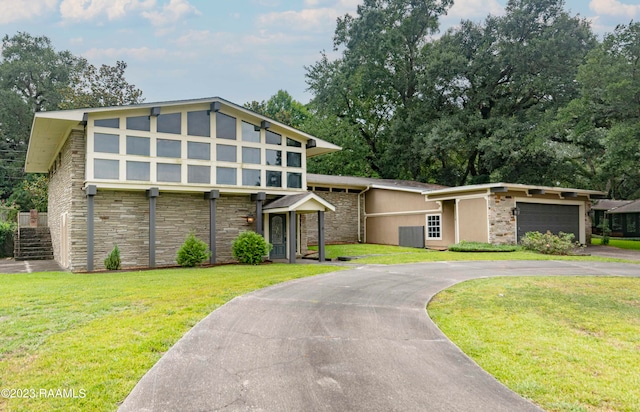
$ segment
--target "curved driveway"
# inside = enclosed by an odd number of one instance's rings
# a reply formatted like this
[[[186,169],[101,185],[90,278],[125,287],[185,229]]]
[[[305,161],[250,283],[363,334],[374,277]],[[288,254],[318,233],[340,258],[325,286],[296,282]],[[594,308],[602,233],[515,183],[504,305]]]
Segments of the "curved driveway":
[[[507,389],[474,363],[443,335],[426,314],[425,305],[435,293],[458,282],[477,277],[523,275],[607,275],[640,276],[640,265],[591,262],[497,261],[493,262],[443,262],[388,266],[370,265],[284,283],[236,298],[208,316],[184,336],[143,378],[121,406],[120,411],[227,411],[244,410],[269,411],[538,411],[536,406]]]

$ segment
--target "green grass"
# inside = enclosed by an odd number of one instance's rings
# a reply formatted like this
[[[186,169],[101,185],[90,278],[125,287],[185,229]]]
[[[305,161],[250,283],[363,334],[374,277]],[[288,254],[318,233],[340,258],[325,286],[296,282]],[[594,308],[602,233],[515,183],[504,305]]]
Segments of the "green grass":
[[[640,286],[639,278],[578,277],[519,277],[482,279],[461,283],[438,294],[428,306],[428,312],[445,334],[482,367],[510,388],[550,411],[640,411]]]
[[[629,240],[610,238],[609,245],[607,246],[611,246],[623,249],[634,250],[640,250],[640,241],[636,240]],[[602,245],[602,239],[600,238],[593,237],[591,243],[591,244],[596,245]]]
[[[334,259],[340,256],[360,256],[353,263],[372,264],[398,264],[439,261],[486,260],[570,260],[638,263],[640,262],[614,258],[606,258],[594,256],[565,256],[545,255],[523,250],[512,252],[494,252],[490,253],[476,252],[462,252],[440,251],[384,245],[364,244],[346,244],[342,245],[326,245],[326,251],[327,257]]]
[[[179,269],[91,274],[49,273],[2,275],[0,288],[0,388],[69,389],[87,392],[83,399],[0,399],[0,411],[49,411],[54,410],[77,411],[104,411],[115,410],[147,370],[187,331],[212,311],[238,295],[284,281],[337,270],[336,267],[316,265],[273,265],[255,266],[234,265],[195,269]]]
[[[462,241],[456,244],[448,246],[448,251],[459,252],[513,252],[521,249],[520,247],[515,245],[496,245],[488,243],[478,242]]]

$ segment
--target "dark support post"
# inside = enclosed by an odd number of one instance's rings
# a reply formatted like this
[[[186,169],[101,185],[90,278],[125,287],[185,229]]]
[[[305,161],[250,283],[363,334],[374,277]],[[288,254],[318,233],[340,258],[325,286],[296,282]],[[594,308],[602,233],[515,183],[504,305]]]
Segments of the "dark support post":
[[[147,196],[149,199],[149,267],[155,267],[155,260],[156,226],[156,200],[159,195],[159,188],[151,188],[145,192],[147,192]]]
[[[213,190],[204,193],[204,198],[210,201],[209,208],[210,206],[210,234],[209,232],[210,245],[209,243],[211,253],[210,258],[210,263],[215,265],[216,261],[216,201],[219,197],[219,190]]]
[[[97,189],[95,185],[89,185],[86,187],[87,205],[87,271],[91,272],[94,268],[93,263],[94,265],[94,197],[97,193]]]
[[[325,242],[324,215],[324,211],[318,211],[318,254],[319,262],[325,262]]]
[[[259,192],[251,196],[252,200],[256,201],[256,233],[260,234],[260,235],[264,236],[263,223],[263,214],[262,210],[263,206],[263,203],[266,199],[266,192]]]
[[[296,211],[290,211],[289,214],[289,263],[296,263],[296,245],[297,241],[296,236],[297,227],[296,222]]]

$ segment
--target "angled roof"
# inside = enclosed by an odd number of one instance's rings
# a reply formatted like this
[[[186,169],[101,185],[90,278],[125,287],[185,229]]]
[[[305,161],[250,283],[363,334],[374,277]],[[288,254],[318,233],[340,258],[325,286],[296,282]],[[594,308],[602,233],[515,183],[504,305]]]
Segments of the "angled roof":
[[[640,213],[640,200],[637,200],[633,201],[627,201],[627,203],[621,206],[610,209],[607,213],[611,214],[630,213]]]
[[[605,211],[623,206],[634,201],[628,200],[618,200],[606,199],[602,199],[593,203],[591,209],[594,210],[605,210]]]
[[[263,207],[263,211],[270,213],[278,213],[292,211],[306,212],[331,210],[329,211],[335,211],[335,206],[323,199],[319,196],[312,192],[306,192],[297,194],[284,196],[270,202]]]
[[[455,187],[423,192],[428,199],[432,196],[440,198],[454,198],[457,196],[463,195],[468,192],[487,191],[488,193],[493,192],[499,193],[511,190],[516,191],[524,191],[529,193],[538,192],[535,194],[556,194],[563,197],[582,196],[595,197],[604,196],[607,192],[580,189],[531,185],[507,183],[491,183],[485,184],[462,186]]]
[[[259,121],[265,120],[275,126],[308,143],[312,141],[306,148],[307,157],[311,157],[341,150],[341,147],[264,116],[242,106],[218,97],[197,99],[153,102],[130,105],[42,112],[35,113],[25,165],[25,172],[47,172],[56,155],[71,130],[75,127],[81,126],[85,113],[100,113],[136,110],[157,107],[169,107],[199,104],[208,104],[216,102],[252,117]]]
[[[375,188],[395,190],[409,191],[421,193],[424,191],[434,190],[446,188],[446,186],[407,180],[381,179],[364,177],[344,176],[328,175],[307,173],[307,185],[312,186],[335,186],[349,188],[355,188],[363,190],[367,188]]]

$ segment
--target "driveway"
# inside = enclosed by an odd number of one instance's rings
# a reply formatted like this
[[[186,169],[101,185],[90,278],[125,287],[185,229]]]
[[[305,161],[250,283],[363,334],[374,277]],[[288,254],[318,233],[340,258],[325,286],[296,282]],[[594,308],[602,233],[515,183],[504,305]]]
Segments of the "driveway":
[[[591,262],[501,261],[496,262],[442,262],[387,266],[369,265],[276,285],[235,299],[212,313],[178,341],[143,378],[121,406],[120,411],[235,411],[239,410],[280,411],[540,411],[537,407],[509,390],[481,369],[444,336],[426,314],[425,305],[436,292],[467,279],[491,276],[554,275],[606,275],[639,276],[639,265]]]

